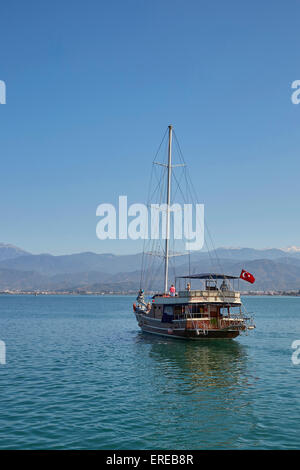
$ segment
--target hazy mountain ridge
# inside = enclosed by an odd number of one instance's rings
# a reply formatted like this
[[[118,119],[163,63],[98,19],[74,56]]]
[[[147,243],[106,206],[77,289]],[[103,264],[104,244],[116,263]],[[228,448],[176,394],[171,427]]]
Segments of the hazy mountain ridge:
[[[139,289],[142,254],[126,255],[100,254],[89,252],[66,255],[55,256],[48,254],[33,255],[17,247],[5,244],[0,244],[0,290],[58,290],[83,289],[94,291],[111,290],[134,290]],[[240,290],[281,290],[300,289],[300,252],[293,253],[278,249],[257,250],[250,248],[218,248],[214,253],[198,252],[192,253],[190,264],[192,273],[205,272],[222,272],[239,276],[242,268],[249,271],[257,278],[254,285],[241,281]],[[176,274],[188,274],[189,268],[187,255],[174,259]],[[162,284],[163,272],[156,277],[157,289]],[[175,275],[170,269],[170,280]]]
[[[0,262],[0,269],[4,268],[25,271],[30,270],[34,270],[42,274],[56,274],[73,273],[85,271],[104,271],[113,274],[122,271],[131,271],[136,267],[137,263],[141,264],[141,254],[133,255],[124,255],[120,256],[108,254],[84,253],[55,256],[47,254],[19,256],[12,259],[7,259]]]
[[[30,255],[30,253],[29,253],[24,250],[20,249],[20,248],[13,245],[12,244],[0,243],[0,262],[3,260],[11,259],[16,258],[23,255],[24,256]]]

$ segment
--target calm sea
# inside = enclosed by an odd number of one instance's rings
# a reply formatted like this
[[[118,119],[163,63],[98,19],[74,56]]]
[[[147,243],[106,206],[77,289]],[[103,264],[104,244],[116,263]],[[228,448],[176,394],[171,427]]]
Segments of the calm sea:
[[[291,449],[300,447],[300,398],[299,391],[300,365],[293,365],[291,343],[300,337],[300,298],[266,297],[246,297],[244,301],[249,311],[255,311],[257,329],[249,335],[232,340],[204,340],[197,343],[157,337],[140,333],[132,312],[132,297],[0,296],[0,339],[6,342],[6,365],[0,365],[0,449],[7,449],[275,449]]]

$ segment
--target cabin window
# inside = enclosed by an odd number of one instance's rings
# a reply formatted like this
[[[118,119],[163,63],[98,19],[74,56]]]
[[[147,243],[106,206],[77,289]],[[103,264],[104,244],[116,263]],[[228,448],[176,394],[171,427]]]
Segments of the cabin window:
[[[173,306],[164,306],[164,309],[162,318],[162,322],[172,322],[174,317],[173,314]]]
[[[199,313],[203,313],[204,310],[202,306],[198,304],[193,304],[189,306],[191,314],[192,313],[199,314]]]
[[[190,304],[185,306],[185,314],[189,316],[190,317],[197,318],[203,316],[207,316],[208,312],[207,306],[205,306],[202,304]]]
[[[182,313],[182,306],[180,305],[175,305],[174,308],[174,312],[175,316],[180,316]]]
[[[194,304],[193,307],[193,308],[192,312],[195,313],[199,313],[200,307],[198,304]]]
[[[173,307],[171,306],[164,306],[164,313],[169,315],[173,315]]]
[[[210,316],[213,317],[217,317],[219,315],[220,311],[220,307],[216,306],[211,306],[210,309]]]

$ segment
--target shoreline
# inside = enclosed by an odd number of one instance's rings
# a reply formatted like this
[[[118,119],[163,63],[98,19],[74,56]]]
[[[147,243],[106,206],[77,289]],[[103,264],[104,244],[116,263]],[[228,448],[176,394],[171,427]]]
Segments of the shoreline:
[[[20,291],[7,290],[3,291],[0,291],[0,296],[19,295],[43,296],[52,295],[58,295],[81,296],[136,296],[136,291],[116,291],[102,292],[80,291]],[[273,297],[277,296],[286,297],[292,296],[293,297],[300,297],[300,291],[271,291],[273,292],[265,291],[253,291],[249,292],[240,292],[241,296],[248,296],[255,297],[260,296]],[[155,291],[148,294],[150,296],[155,294]]]

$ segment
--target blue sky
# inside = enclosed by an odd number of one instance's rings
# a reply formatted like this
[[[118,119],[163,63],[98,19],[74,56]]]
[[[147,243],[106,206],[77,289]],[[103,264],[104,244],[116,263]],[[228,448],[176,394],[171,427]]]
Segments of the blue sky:
[[[291,83],[300,78],[299,38],[300,2],[222,1],[86,1],[13,1],[1,3],[0,30],[0,77],[7,85],[7,105],[0,105],[0,154],[1,160],[0,241],[15,244],[35,253],[46,252],[57,254],[87,251],[123,253],[140,251],[141,244],[133,241],[101,241],[96,238],[96,206],[103,202],[116,203],[118,195],[127,194],[129,203],[145,202],[152,160],[167,125],[173,123],[200,198],[205,205],[206,220],[217,246],[281,247],[300,244],[299,189],[300,159],[300,106],[291,103]]]

